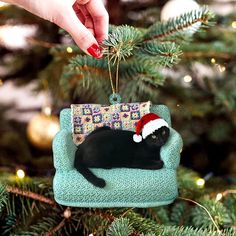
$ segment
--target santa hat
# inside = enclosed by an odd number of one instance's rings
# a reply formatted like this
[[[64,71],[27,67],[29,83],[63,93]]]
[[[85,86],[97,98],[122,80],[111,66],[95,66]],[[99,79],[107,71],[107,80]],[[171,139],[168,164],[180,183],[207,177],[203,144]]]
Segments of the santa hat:
[[[152,113],[149,113],[145,115],[138,121],[136,128],[136,134],[133,135],[133,140],[138,143],[142,141],[142,137],[144,139],[155,131],[164,126],[168,127],[168,123],[166,121],[156,114]],[[142,132],[142,135],[139,134]]]

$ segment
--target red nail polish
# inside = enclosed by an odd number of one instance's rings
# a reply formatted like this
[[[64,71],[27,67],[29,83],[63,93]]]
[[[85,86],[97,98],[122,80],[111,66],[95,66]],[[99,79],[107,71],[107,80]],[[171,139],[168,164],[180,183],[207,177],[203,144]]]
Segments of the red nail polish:
[[[89,54],[90,54],[97,59],[98,59],[102,58],[102,54],[101,49],[97,44],[94,44],[87,49],[87,50]]]

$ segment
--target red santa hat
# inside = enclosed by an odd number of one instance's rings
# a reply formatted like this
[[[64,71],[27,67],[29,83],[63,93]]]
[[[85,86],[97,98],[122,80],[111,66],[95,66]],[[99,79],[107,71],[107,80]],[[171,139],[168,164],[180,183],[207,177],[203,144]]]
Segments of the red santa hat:
[[[149,113],[145,115],[138,121],[136,128],[136,134],[133,135],[133,140],[138,143],[142,141],[142,139],[144,139],[155,131],[164,126],[168,127],[168,123],[163,119],[161,117],[154,113]],[[140,134],[142,131],[142,135]]]

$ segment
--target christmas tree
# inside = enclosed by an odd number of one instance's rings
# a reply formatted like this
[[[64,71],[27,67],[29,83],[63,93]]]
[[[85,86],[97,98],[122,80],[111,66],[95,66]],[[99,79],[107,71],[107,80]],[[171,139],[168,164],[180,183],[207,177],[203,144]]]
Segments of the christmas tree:
[[[130,25],[117,26],[111,25],[109,39],[104,42],[104,57],[99,61],[83,54],[74,44],[66,32],[57,33],[56,27],[12,6],[4,6],[0,13],[2,26],[14,13],[16,22],[26,24],[37,24],[40,28],[37,38],[26,39],[28,44],[33,45],[30,49],[16,50],[2,43],[3,66],[9,70],[1,75],[2,86],[16,78],[18,87],[27,86],[33,78],[37,78],[35,92],[46,90],[46,100],[42,106],[35,108],[40,114],[28,124],[6,118],[9,114],[7,105],[1,105],[1,130],[3,135],[0,139],[1,152],[0,157],[1,168],[0,187],[0,235],[7,235],[215,235],[236,235],[235,225],[236,217],[236,191],[234,175],[235,169],[235,139],[232,138],[235,133],[235,67],[233,61],[235,54],[234,38],[235,32],[234,14],[213,17],[212,12],[205,7],[194,10],[168,21],[159,21],[159,9],[155,0],[147,3],[131,3],[119,2],[118,9],[122,9],[127,13],[123,20],[111,14],[114,23],[126,23]],[[94,103],[109,104],[109,94],[119,92],[124,102],[150,100],[154,103],[166,104],[171,110],[174,128],[180,132],[184,140],[184,146],[181,163],[199,172],[181,166],[178,170],[179,197],[172,205],[144,209],[130,208],[92,209],[61,206],[54,201],[52,185],[53,168],[50,149],[52,136],[57,129],[57,121],[54,115],[58,115],[61,109],[73,103]],[[50,132],[36,133],[37,123],[47,125]],[[113,1],[109,1],[108,8],[110,10]],[[32,57],[37,58],[34,65]],[[28,137],[25,133],[28,126]],[[10,60],[5,55],[11,55]],[[11,173],[16,169],[16,175]],[[42,134],[43,138],[37,139]],[[160,7],[164,2],[160,1]],[[216,22],[214,27],[212,21]],[[49,33],[53,30],[54,34]]]

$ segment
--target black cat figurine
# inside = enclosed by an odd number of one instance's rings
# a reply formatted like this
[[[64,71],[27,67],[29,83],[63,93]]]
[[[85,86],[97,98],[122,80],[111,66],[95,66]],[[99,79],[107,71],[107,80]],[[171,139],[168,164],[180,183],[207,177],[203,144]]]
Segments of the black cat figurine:
[[[134,168],[156,170],[162,168],[164,164],[160,157],[160,148],[167,142],[169,135],[169,131],[168,124],[158,116],[150,112],[149,118],[145,119],[145,116],[140,120],[136,128],[136,135],[133,131],[115,130],[105,126],[97,129],[88,135],[82,144],[78,146],[75,156],[74,166],[89,182],[98,187],[103,188],[106,184],[105,180],[96,176],[89,168],[102,168],[106,169],[115,168]],[[135,139],[135,136],[141,137],[141,140]],[[150,117],[156,118],[150,121]],[[140,134],[142,128],[142,137]]]

